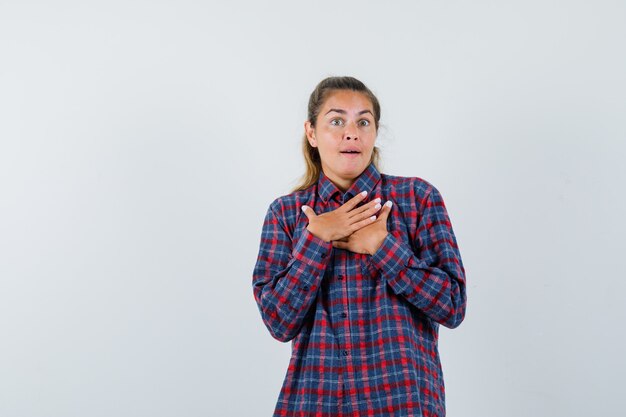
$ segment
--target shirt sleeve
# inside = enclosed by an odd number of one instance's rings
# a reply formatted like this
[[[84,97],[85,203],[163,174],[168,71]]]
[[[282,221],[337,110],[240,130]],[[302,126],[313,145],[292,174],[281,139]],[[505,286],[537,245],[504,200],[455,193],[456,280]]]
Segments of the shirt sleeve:
[[[404,298],[431,319],[451,329],[458,327],[465,317],[467,299],[465,272],[455,236],[442,196],[437,189],[432,187],[424,203],[416,235],[415,246],[419,253],[415,254],[410,246],[394,233],[388,233],[381,246],[371,257],[371,262],[381,273],[382,278],[388,283],[394,292]]]
[[[273,203],[268,209],[264,220],[258,256],[253,273],[253,294],[264,323],[273,337],[279,341],[286,342],[294,338],[304,323],[308,311],[314,302],[331,255],[332,242],[327,242],[317,237],[304,228],[298,240],[293,242],[277,212],[281,208]]]

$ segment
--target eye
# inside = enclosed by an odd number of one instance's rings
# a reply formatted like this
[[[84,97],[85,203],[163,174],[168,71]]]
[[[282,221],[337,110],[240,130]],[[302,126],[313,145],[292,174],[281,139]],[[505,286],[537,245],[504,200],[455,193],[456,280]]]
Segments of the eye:
[[[343,124],[343,120],[339,118],[334,118],[336,119],[332,119],[330,123],[335,126],[339,126]]]
[[[370,125],[370,121],[366,119],[361,119],[359,123],[362,125],[360,126],[368,126]]]

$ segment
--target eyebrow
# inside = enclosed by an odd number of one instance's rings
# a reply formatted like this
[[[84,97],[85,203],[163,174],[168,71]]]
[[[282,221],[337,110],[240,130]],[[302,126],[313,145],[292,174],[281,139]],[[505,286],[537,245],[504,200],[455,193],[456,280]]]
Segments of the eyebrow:
[[[327,114],[334,111],[335,112],[342,114],[347,114],[347,112],[345,110],[341,109],[336,109],[332,108],[325,114]],[[370,110],[366,109],[367,110],[363,110],[358,113],[360,115],[365,113],[369,113],[373,116],[374,116],[372,112]]]

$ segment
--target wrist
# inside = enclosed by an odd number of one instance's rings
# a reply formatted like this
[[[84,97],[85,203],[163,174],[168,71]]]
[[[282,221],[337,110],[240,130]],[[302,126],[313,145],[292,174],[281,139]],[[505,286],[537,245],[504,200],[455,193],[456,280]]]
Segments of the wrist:
[[[377,240],[377,243],[375,247],[371,248],[374,249],[370,251],[370,255],[372,255],[373,256],[378,250],[383,245],[384,241],[389,233],[390,232],[385,231],[383,234],[382,232],[380,236]]]
[[[308,230],[310,234],[328,243],[332,240],[330,238],[329,240],[326,236],[322,236],[322,235],[315,232],[309,227],[310,225],[310,224],[306,226],[306,230]]]

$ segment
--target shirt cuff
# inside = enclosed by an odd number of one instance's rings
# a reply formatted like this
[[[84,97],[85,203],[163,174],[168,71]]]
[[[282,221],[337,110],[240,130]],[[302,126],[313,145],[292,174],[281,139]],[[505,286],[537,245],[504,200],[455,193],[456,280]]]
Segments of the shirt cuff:
[[[292,256],[296,260],[318,269],[325,269],[328,264],[333,247],[332,242],[327,242],[322,239],[315,236],[306,228],[304,228],[302,233],[292,252]]]
[[[382,278],[389,282],[392,287],[397,293],[401,293],[411,284],[401,272],[404,268],[409,267],[419,268],[425,266],[425,263],[416,258],[412,250],[396,236],[389,232],[381,245],[371,258],[372,265],[378,270],[380,270]]]

